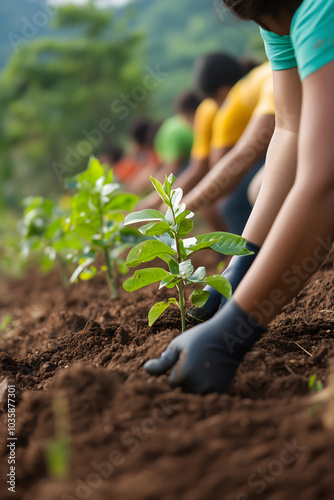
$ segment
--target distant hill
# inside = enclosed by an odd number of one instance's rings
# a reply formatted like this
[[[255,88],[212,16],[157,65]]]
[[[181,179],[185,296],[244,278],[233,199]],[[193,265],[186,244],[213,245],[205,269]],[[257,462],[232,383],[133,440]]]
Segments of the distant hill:
[[[138,0],[131,5],[119,10],[119,14],[132,12],[134,16],[133,24],[142,28],[146,34],[147,60],[149,64],[158,65],[164,70],[170,73],[157,96],[164,109],[169,106],[176,88],[182,89],[191,84],[191,76],[192,68],[196,59],[203,54],[213,51],[224,51],[239,57],[255,57],[262,59],[264,54],[258,28],[255,24],[239,22],[230,15],[224,7],[219,7],[215,0],[170,0],[166,1],[148,0]]]
[[[250,24],[240,23],[233,19],[226,13],[226,9],[214,7],[214,0],[136,0],[132,3],[116,10],[116,16],[119,20],[131,18],[130,26],[141,28],[145,34],[146,46],[146,61],[142,62],[153,67],[160,66],[161,70],[169,73],[156,94],[157,108],[156,114],[161,115],[170,109],[171,101],[177,90],[181,90],[190,85],[192,67],[197,57],[208,52],[223,50],[240,57],[254,55],[258,51],[263,57],[257,26]],[[46,0],[16,0],[0,2],[0,69],[4,66],[9,57],[20,44],[52,32],[46,21],[52,21],[53,16]],[[53,30],[53,36],[63,36],[64,32]],[[73,29],[65,34],[73,38],[76,34]]]

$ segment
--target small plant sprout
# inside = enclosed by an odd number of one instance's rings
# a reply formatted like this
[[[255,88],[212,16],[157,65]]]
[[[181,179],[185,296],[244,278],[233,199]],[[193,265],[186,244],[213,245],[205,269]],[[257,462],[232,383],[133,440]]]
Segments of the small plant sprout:
[[[6,315],[0,322],[0,331],[5,331],[8,326],[9,326],[12,321],[12,316],[8,315]]]
[[[309,391],[311,392],[315,392],[323,390],[323,383],[319,380],[317,380],[316,375],[311,375],[309,379]]]
[[[105,263],[99,270],[107,272],[109,288],[113,298],[118,298],[116,279],[117,273],[126,274],[128,270],[124,261],[121,257],[123,253],[137,243],[139,235],[138,231],[123,226],[125,212],[132,211],[138,200],[134,194],[119,193],[120,186],[113,179],[113,171],[103,166],[96,158],[91,157],[87,170],[66,181],[66,187],[77,190],[71,199],[71,214],[68,220],[68,229],[74,232],[86,241],[87,245],[82,253],[73,257],[78,266],[69,281],[77,282],[78,278],[88,280],[94,277],[98,271],[93,264],[99,253],[103,254]]]
[[[71,454],[71,440],[70,417],[70,408],[68,398],[59,392],[53,399],[54,432],[54,439],[46,444],[46,460],[50,476],[54,478],[54,479],[63,480],[67,478],[69,473]]]
[[[152,237],[152,239],[140,243],[129,252],[126,262],[127,267],[134,267],[158,258],[168,264],[168,271],[159,267],[137,270],[134,275],[123,284],[125,290],[131,292],[160,281],[160,287],[172,288],[176,287],[178,291],[178,298],[171,298],[166,302],[160,302],[154,305],[149,312],[149,323],[151,327],[165,310],[173,304],[179,307],[181,313],[182,331],[185,331],[185,287],[189,285],[196,286],[194,290],[190,297],[193,304],[197,306],[203,306],[209,296],[209,292],[196,288],[198,286],[209,285],[217,290],[228,299],[231,295],[231,286],[227,279],[220,275],[206,276],[206,267],[200,267],[195,270],[190,258],[197,251],[210,248],[225,255],[246,255],[251,253],[245,247],[247,241],[242,237],[222,232],[215,232],[190,238],[186,238],[193,228],[192,219],[195,214],[188,210],[182,200],[183,192],[181,188],[171,190],[176,178],[172,174],[166,177],[163,185],[153,177],[150,178],[154,187],[166,206],[167,210],[164,216],[160,211],[150,209],[130,214],[125,218],[125,225],[146,222],[139,230],[143,235]]]

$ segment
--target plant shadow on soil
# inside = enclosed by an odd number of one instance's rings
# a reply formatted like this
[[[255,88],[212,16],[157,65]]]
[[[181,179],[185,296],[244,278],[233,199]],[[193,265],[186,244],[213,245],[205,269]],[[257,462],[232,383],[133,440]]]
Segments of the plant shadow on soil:
[[[269,331],[246,357],[240,368],[228,394],[200,396],[182,393],[179,389],[171,390],[166,376],[155,378],[147,376],[142,367],[147,359],[158,356],[173,338],[180,333],[180,318],[177,309],[171,309],[150,329],[147,323],[147,313],[152,304],[152,298],[162,300],[172,293],[166,290],[157,292],[157,287],[129,294],[122,291],[120,301],[110,301],[104,279],[99,277],[88,283],[81,283],[66,292],[62,291],[57,275],[39,276],[31,269],[22,281],[7,280],[4,285],[5,293],[0,300],[0,318],[10,314],[12,322],[0,335],[0,435],[1,479],[9,472],[7,443],[6,384],[11,381],[17,386],[17,404],[16,494],[8,492],[6,484],[1,485],[1,499],[54,500],[58,499],[129,500],[181,499],[190,500],[248,500],[260,498],[273,500],[310,499],[332,499],[334,484],[332,465],[334,454],[334,431],[324,425],[327,406],[312,403],[308,385],[310,376],[314,375],[326,386],[329,373],[329,361],[334,352],[334,277],[333,254],[303,290],[270,325]],[[60,395],[70,403],[71,459],[67,478],[62,480],[52,478],[46,466],[45,454],[46,444],[55,437],[53,402]],[[209,252],[204,260],[211,261]]]

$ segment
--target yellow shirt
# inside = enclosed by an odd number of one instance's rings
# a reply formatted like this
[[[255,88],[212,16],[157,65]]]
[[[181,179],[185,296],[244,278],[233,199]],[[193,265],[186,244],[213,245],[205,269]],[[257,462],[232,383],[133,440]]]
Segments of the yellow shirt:
[[[272,71],[270,67],[270,62],[266,63],[254,69],[234,86],[229,93],[223,105],[216,115],[214,120],[211,147],[219,149],[235,145],[241,137],[253,115],[275,114]]]
[[[213,130],[213,124],[216,116],[219,110],[218,104],[212,99],[207,98],[201,103],[197,109],[194,121],[194,141],[191,153],[191,157],[198,159],[205,159],[209,156]]]

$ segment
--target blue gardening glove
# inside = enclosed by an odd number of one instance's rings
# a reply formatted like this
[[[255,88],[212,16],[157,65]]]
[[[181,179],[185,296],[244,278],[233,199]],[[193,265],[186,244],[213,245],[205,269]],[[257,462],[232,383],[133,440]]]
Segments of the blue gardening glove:
[[[244,356],[267,329],[258,323],[242,310],[232,298],[214,317],[205,323],[198,325],[175,338],[161,355],[160,359],[154,359],[147,362],[144,367],[149,374],[160,375],[172,368],[169,380],[173,387],[180,386],[187,392],[203,394],[213,392],[223,393],[227,391]]]
[[[222,274],[222,276],[226,277],[231,284],[232,288],[232,293],[234,293],[236,289],[251,266],[260,251],[260,247],[248,241],[245,248],[255,253],[251,255],[241,256],[234,256],[226,269]],[[209,286],[207,286],[203,289],[211,294],[205,304],[201,307],[192,307],[188,313],[188,315],[192,320],[201,321],[205,321],[212,317],[220,308],[226,304],[227,299],[216,290]]]

